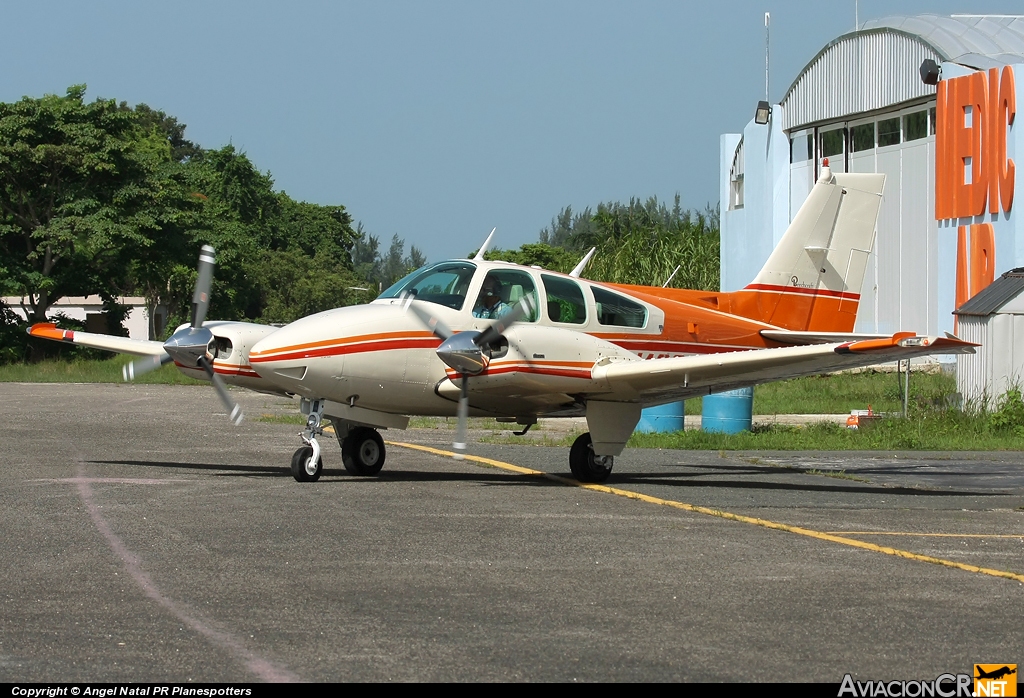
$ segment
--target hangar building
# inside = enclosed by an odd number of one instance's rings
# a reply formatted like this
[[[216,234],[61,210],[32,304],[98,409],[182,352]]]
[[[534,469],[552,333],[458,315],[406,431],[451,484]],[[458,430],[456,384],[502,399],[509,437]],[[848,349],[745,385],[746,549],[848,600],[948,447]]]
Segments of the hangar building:
[[[720,139],[721,263],[723,292],[742,288],[754,277],[807,196],[826,157],[834,172],[879,172],[887,175],[873,252],[868,259],[856,331],[888,333],[905,330],[934,334],[955,330],[955,310],[1006,270],[1024,266],[1024,213],[1014,211],[1015,162],[1024,156],[1024,143],[1014,118],[1024,91],[1016,93],[1016,77],[1024,68],[1024,16],[923,15],[873,20],[825,45],[797,76],[764,125],[751,120],[740,134],[723,134]],[[934,61],[938,68],[927,72],[926,60]]]

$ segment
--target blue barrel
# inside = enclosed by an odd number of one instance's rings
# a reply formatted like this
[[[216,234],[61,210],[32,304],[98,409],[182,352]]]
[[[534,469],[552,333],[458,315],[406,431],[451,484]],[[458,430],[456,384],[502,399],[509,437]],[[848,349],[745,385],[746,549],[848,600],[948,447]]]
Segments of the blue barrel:
[[[709,432],[732,434],[751,429],[753,406],[753,386],[709,395],[703,397],[702,414],[702,431]]]
[[[635,430],[646,433],[660,433],[680,431],[684,429],[685,401],[680,401],[643,409],[640,420]]]

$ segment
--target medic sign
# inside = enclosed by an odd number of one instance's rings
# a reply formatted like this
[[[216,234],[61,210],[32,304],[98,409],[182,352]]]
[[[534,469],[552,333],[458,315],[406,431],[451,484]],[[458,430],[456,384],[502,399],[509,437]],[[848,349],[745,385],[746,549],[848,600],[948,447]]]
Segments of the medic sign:
[[[1016,103],[1014,73],[1008,65],[1001,70],[994,68],[939,82],[937,89],[936,120],[936,220],[968,218],[989,214],[1009,213],[1012,207],[1015,182],[1015,163],[1007,155],[1007,132],[1014,121]],[[995,279],[995,252],[994,231],[991,223],[971,224],[968,240],[968,226],[958,226],[956,306],[960,306]]]

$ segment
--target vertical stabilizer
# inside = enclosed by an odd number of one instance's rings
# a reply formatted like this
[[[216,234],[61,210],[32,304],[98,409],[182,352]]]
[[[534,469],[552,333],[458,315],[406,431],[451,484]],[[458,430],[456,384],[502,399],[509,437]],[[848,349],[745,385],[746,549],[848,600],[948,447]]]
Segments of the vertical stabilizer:
[[[739,293],[758,292],[757,319],[791,330],[852,331],[855,321],[868,258],[874,242],[876,222],[885,180],[885,174],[833,174],[826,165],[814,187],[775,249],[752,283]]]

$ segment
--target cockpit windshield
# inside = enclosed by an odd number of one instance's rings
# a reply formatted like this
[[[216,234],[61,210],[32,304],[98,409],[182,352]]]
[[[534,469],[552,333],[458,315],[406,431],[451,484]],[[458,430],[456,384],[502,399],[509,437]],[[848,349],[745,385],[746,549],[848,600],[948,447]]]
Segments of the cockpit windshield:
[[[454,262],[444,262],[424,267],[413,272],[380,293],[379,299],[398,298],[410,292],[417,300],[435,303],[458,310],[462,309],[470,283],[476,271],[476,266],[470,262],[458,261]]]

